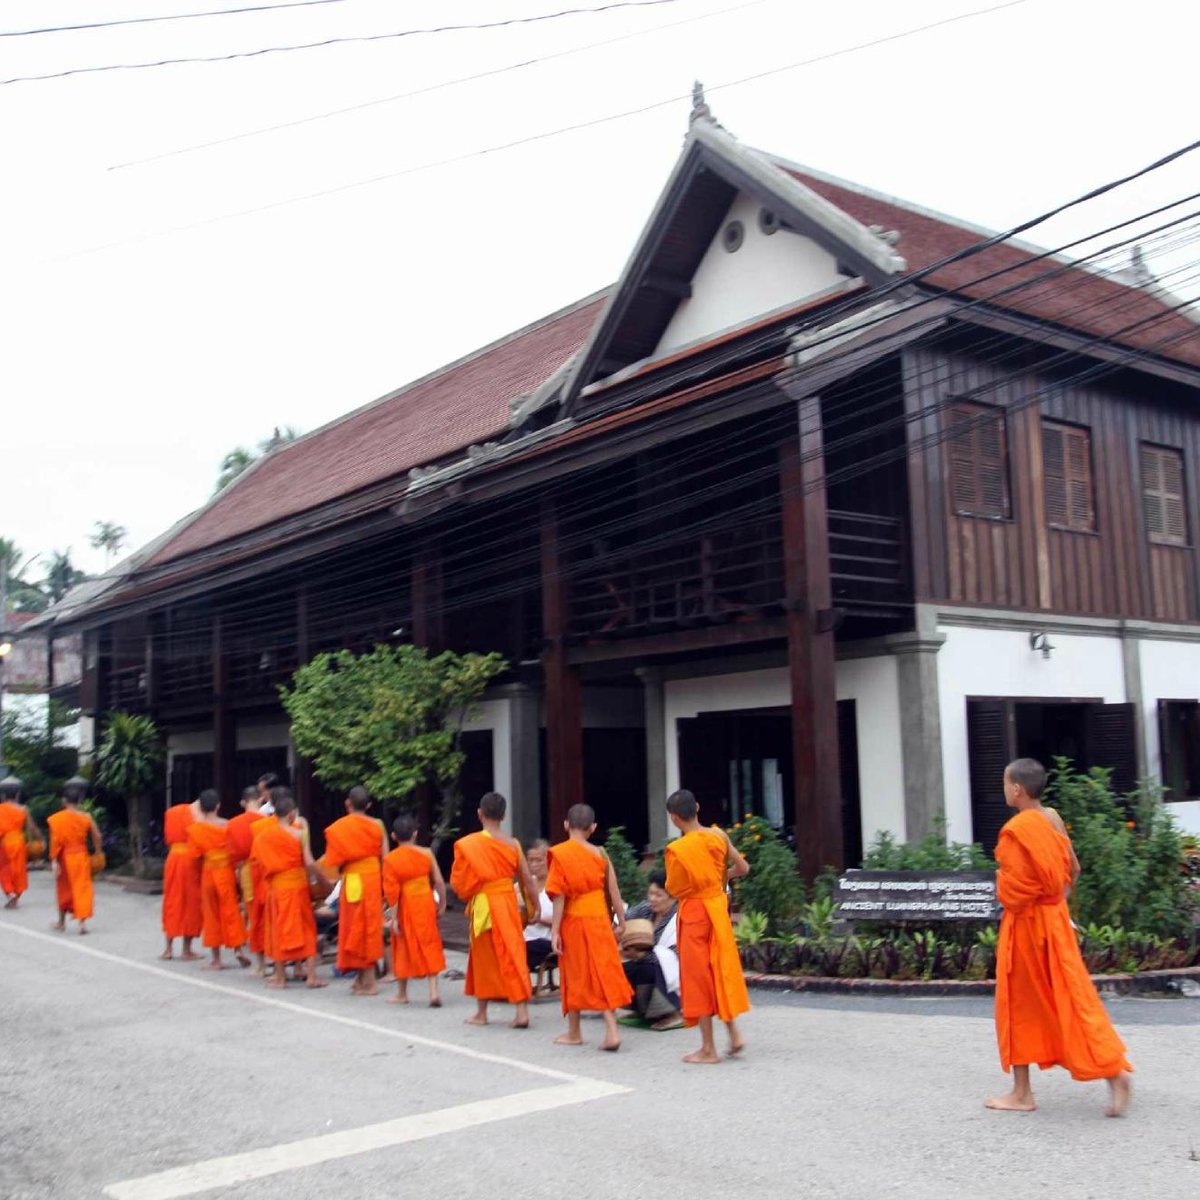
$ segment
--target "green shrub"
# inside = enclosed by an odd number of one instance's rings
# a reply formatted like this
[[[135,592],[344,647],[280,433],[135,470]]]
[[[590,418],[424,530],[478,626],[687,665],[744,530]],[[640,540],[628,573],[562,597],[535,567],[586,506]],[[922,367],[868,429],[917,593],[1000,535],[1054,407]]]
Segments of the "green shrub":
[[[766,917],[770,933],[776,934],[789,929],[800,915],[805,899],[804,886],[797,872],[796,858],[774,829],[761,817],[748,816],[728,831],[733,844],[746,859],[750,868],[750,874],[733,881],[734,902],[741,911],[761,913]]]
[[[626,837],[622,826],[613,826],[608,830],[603,844],[613,866],[621,896],[627,905],[632,905],[645,899],[648,885],[646,875],[640,870],[638,858],[632,845]]]
[[[918,842],[897,843],[893,835],[886,831],[878,831],[874,841],[867,850],[862,863],[863,869],[895,871],[901,870],[924,871],[955,870],[995,870],[995,864],[978,843],[948,843],[946,837],[946,821],[940,817],[935,820],[934,829]]]

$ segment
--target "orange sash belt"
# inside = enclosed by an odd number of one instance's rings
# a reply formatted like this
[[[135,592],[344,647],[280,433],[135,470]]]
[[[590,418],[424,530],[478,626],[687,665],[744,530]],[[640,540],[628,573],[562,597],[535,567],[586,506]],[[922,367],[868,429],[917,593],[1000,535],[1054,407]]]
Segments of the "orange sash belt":
[[[564,908],[564,915],[576,917],[598,917],[609,918],[609,911],[603,890],[594,890],[579,895],[567,898]]]
[[[691,899],[705,901],[724,897],[725,894],[723,886],[718,886],[684,897],[678,897],[681,899]]]
[[[204,856],[204,865],[208,867],[226,867],[230,865],[231,861],[230,855],[227,849],[214,849],[216,850],[207,851]]]
[[[420,876],[405,881],[401,886],[401,895],[409,897],[431,894],[432,888],[428,876]]]
[[[187,844],[182,842],[170,844],[168,853],[172,855],[185,854],[189,854],[189,848]]]
[[[378,874],[380,870],[380,861],[376,856],[357,860],[344,864],[341,869],[343,874]]]
[[[269,884],[272,891],[281,891],[308,887],[308,877],[305,868],[299,867],[280,872],[270,877]]]
[[[59,854],[79,854],[88,855],[89,853],[86,843],[71,843],[60,847]]]
[[[477,894],[496,895],[513,894],[515,897],[513,880],[505,876],[505,878],[491,881],[484,885]]]

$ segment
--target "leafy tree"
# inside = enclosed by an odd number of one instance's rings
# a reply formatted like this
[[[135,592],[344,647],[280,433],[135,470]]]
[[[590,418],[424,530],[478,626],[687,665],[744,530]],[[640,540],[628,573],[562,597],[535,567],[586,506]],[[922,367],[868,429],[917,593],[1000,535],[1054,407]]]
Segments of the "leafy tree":
[[[70,547],[65,551],[53,550],[45,560],[46,574],[41,586],[51,602],[56,603],[73,587],[87,578],[86,574],[71,563],[70,556]]]
[[[142,849],[145,833],[145,807],[147,794],[157,779],[164,755],[160,734],[153,720],[147,716],[116,711],[109,714],[103,738],[97,752],[96,782],[107,791],[125,799],[127,807],[130,845],[135,877],[144,878],[145,867]]]
[[[6,576],[6,607],[8,611],[21,612],[41,612],[47,605],[46,597],[37,586],[26,579],[25,574],[37,556],[25,556],[23,552],[11,539],[0,538],[0,561],[4,565]]]
[[[433,844],[453,835],[461,807],[460,775],[465,756],[461,750],[461,734],[472,704],[482,696],[490,681],[508,668],[500,654],[459,654],[449,651],[431,657],[420,647],[380,645],[360,656],[348,651],[323,653],[295,671],[291,687],[280,688],[284,708],[291,719],[292,738],[297,750],[312,761],[315,774],[329,786],[343,790],[362,783],[381,803],[390,801],[411,809],[418,788],[431,784],[441,796]]]
[[[89,539],[90,545],[94,548],[104,550],[106,566],[112,556],[116,555],[126,543],[128,532],[124,526],[108,521],[97,521],[94,525],[94,530]]]
[[[770,933],[778,934],[791,926],[799,916],[805,903],[805,889],[798,873],[796,857],[774,828],[763,818],[748,814],[741,821],[736,823],[728,832],[733,844],[746,859],[750,868],[750,874],[733,881],[734,898],[741,912],[757,912],[765,915]]]
[[[62,732],[77,723],[79,711],[52,700],[46,715],[24,708],[16,709],[6,707],[3,714],[3,732],[4,758],[13,773],[22,779],[26,796],[59,793],[62,784],[78,771],[78,751],[73,747],[62,744]]]
[[[222,491],[248,468],[261,457],[299,437],[299,432],[294,426],[286,425],[282,427],[276,426],[271,437],[261,440],[258,444],[256,453],[240,445],[235,447],[223,457],[220,464],[218,480],[214,489],[214,495]]]
[[[624,826],[614,826],[608,830],[603,844],[616,874],[619,891],[626,904],[633,904],[645,899],[648,885],[646,875],[640,870],[639,861],[633,846],[625,835]]]

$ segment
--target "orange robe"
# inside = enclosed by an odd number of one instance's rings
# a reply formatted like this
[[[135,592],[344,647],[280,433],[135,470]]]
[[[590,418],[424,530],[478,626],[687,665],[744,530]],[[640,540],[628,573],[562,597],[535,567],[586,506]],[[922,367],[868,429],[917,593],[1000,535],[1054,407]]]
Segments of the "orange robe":
[[[316,954],[317,934],[301,840],[282,826],[275,817],[266,819],[264,828],[256,833],[252,846],[252,857],[260,866],[265,888],[265,954],[277,964],[306,959]]]
[[[562,1011],[611,1010],[630,1005],[633,994],[622,965],[605,892],[608,859],[579,842],[569,839],[550,849],[546,891],[549,898],[566,897],[560,928],[562,951],[559,957]]]
[[[336,821],[325,829],[326,849],[322,861],[326,866],[340,868],[342,887],[338,900],[338,941],[337,964],[339,971],[357,971],[376,965],[384,955],[383,916],[383,899],[381,881],[382,828],[379,822],[362,814],[352,813]]]
[[[446,965],[438,918],[437,906],[430,881],[431,857],[416,846],[400,846],[389,853],[383,862],[382,879],[387,905],[397,906],[397,930],[393,932],[392,944],[394,973],[397,979],[421,978],[441,973]]]
[[[267,897],[268,891],[261,865],[254,856],[253,843],[259,833],[277,823],[274,817],[255,813],[256,819],[250,823],[250,855],[242,878],[243,896],[246,900],[248,933],[248,944],[251,951],[257,954],[265,954],[268,917]]]
[[[93,886],[88,843],[92,822],[88,814],[77,810],[63,809],[50,815],[47,821],[50,833],[49,857],[52,862],[58,861],[59,869],[56,884],[58,910],[63,913],[70,913],[80,922],[93,916]]]
[[[247,941],[247,934],[239,908],[237,885],[228,842],[228,826],[219,826],[197,821],[188,828],[188,843],[191,853],[201,861],[202,940],[206,948],[225,947],[237,950]]]
[[[459,897],[466,901],[470,935],[465,993],[481,1000],[497,1000],[515,1003],[528,1000],[532,992],[521,919],[513,884],[519,873],[519,848],[490,835],[486,830],[461,837],[455,844],[450,885]]]
[[[1070,841],[1041,813],[1028,809],[1011,818],[1003,828],[996,849],[998,898],[1004,909],[997,948],[995,1019],[1002,1068],[1007,1072],[1014,1065],[1064,1066],[1077,1081],[1107,1078],[1132,1069],[1125,1057],[1125,1048],[1114,1029],[1086,969],[1071,922],[1065,894],[1071,880]]]
[[[21,805],[8,800],[0,804],[0,890],[9,895],[21,896],[28,889],[27,854],[25,831],[27,820],[26,809]]]
[[[680,966],[680,994],[682,1015],[689,1020],[714,1015],[727,1022],[749,1010],[750,1006],[724,888],[728,850],[723,835],[701,828],[669,842],[664,852],[667,871],[666,890],[679,901],[677,931]]]
[[[201,934],[203,923],[201,900],[201,862],[188,851],[188,829],[196,821],[190,804],[176,804],[166,810],[163,823],[164,839],[168,849],[163,878],[162,926],[165,937],[172,939],[178,937],[192,938]]]

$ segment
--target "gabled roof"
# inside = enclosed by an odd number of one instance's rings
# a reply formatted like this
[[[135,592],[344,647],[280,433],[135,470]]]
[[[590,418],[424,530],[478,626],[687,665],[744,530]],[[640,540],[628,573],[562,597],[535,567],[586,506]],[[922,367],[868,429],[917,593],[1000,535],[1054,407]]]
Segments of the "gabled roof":
[[[215,498],[179,535],[162,546],[146,565],[155,566],[314,508],[507,431],[512,407],[560,368],[582,346],[603,302],[603,293],[583,299],[272,452]]]
[[[819,244],[855,275],[876,284],[905,271],[905,261],[881,236],[779,167],[768,156],[743,145],[709,117],[694,115],[681,155],[587,343],[572,366],[563,394],[570,413],[583,389],[652,354],[681,302],[691,295],[691,280],[736,195],[744,192],[754,197],[786,226]]]

